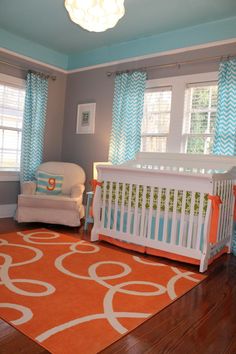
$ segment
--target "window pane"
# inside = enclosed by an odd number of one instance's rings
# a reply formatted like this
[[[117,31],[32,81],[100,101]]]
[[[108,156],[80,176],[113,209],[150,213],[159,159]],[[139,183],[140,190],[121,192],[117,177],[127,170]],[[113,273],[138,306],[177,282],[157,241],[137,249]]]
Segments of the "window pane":
[[[187,153],[204,153],[204,138],[194,137],[189,137],[187,141]]]
[[[216,110],[217,106],[217,102],[218,88],[217,86],[212,86],[211,89],[212,90],[211,93],[211,108],[215,108]]]
[[[165,137],[142,137],[142,146],[141,150],[145,152],[166,152],[166,146],[167,138]]]
[[[23,89],[11,87],[5,86],[7,85],[0,84],[0,125],[3,126],[9,127],[22,128],[22,120],[24,105],[25,92]]]
[[[0,84],[0,170],[19,170],[20,166],[21,138],[21,133],[23,117],[24,102],[25,96],[25,89],[22,87],[13,86],[10,84],[8,85],[5,81]]]
[[[213,138],[214,137],[193,137],[189,136],[187,140],[187,153],[206,154],[210,154],[212,150]]]
[[[17,161],[16,162],[17,156],[16,157],[17,150],[9,152],[5,151],[4,152],[2,159],[2,165],[4,169],[15,169]]]
[[[202,133],[207,133],[208,123],[208,113],[192,113],[191,116],[190,129],[190,133],[195,133],[193,134]]]
[[[171,104],[171,95],[172,93],[170,89],[166,89],[168,90],[164,90],[152,92],[145,92],[144,109],[144,115],[142,125],[142,134],[147,133],[168,133],[169,131],[170,118]]]
[[[155,133],[167,133],[169,132],[170,114],[168,113],[150,113],[148,118],[144,124],[143,123],[143,128],[142,133],[150,133],[148,134]]]
[[[215,130],[216,116],[216,112],[211,112],[210,117],[210,125],[209,132],[212,134],[214,134]]]
[[[192,109],[197,109],[202,108],[200,109],[208,108],[209,104],[209,88],[207,87],[195,87],[197,88],[192,88]]]
[[[18,133],[17,131],[5,130],[3,132],[3,148],[6,149],[17,149],[18,141]]]
[[[158,88],[153,91],[145,92],[144,109],[144,115],[142,123],[142,142],[141,147],[142,151],[165,152],[166,148],[167,136],[169,134],[170,117],[171,109],[171,103],[172,93],[171,88],[168,87],[164,88]],[[161,135],[166,135],[166,136],[155,136],[160,134]]]

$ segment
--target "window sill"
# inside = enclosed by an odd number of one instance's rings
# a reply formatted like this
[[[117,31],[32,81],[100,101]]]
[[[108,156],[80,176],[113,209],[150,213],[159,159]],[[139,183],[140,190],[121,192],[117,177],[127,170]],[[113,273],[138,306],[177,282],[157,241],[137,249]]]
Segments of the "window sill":
[[[19,181],[20,179],[20,175],[19,171],[0,171],[0,182],[7,181]]]

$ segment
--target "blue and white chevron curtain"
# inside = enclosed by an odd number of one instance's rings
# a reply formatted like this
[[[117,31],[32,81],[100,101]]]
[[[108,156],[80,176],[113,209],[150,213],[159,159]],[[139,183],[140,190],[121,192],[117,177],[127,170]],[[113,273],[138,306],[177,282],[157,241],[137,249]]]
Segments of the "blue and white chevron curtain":
[[[26,181],[34,180],[35,171],[42,161],[43,153],[44,130],[45,126],[47,102],[48,86],[48,80],[45,76],[31,72],[27,73],[26,92],[23,123],[22,136],[21,166],[21,182]]]
[[[213,149],[213,153],[219,155],[225,155],[236,156],[236,59],[232,59],[224,62],[220,64],[219,76],[218,83],[218,99],[217,114],[215,135]],[[232,244],[232,249],[235,256],[236,254],[236,223],[234,226],[234,232]]]
[[[135,157],[136,152],[140,151],[141,141],[141,125],[143,114],[144,95],[146,80],[146,72],[135,71],[130,73],[123,73],[116,76],[115,81],[115,87],[113,105],[113,114],[112,127],[109,150],[109,161],[113,164],[120,164]]]
[[[218,100],[217,113],[215,134],[213,148],[213,154],[220,155],[236,155],[236,59],[232,59],[221,63],[219,71],[218,88]]]

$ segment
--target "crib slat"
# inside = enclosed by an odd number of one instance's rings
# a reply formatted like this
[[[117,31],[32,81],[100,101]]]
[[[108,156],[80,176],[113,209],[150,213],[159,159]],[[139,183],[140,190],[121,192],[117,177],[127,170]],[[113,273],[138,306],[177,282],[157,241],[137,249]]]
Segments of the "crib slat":
[[[177,205],[178,195],[178,191],[176,188],[174,191],[173,212],[172,222],[171,233],[171,244],[177,245],[177,232],[176,228],[177,224]]]
[[[146,199],[147,187],[146,184],[143,188],[143,194],[142,198],[143,197],[142,203],[141,220],[140,233],[140,237],[144,237],[144,230],[145,222],[146,206]]]
[[[230,207],[229,205],[230,211],[230,216],[228,228],[228,237],[229,235],[232,239],[233,225],[234,219],[233,221],[234,207],[235,203],[233,189],[233,185],[234,185],[233,181],[231,181],[230,186]]]
[[[183,191],[182,200],[181,214],[180,227],[179,243],[182,247],[183,243],[185,228],[185,212],[186,196],[186,191]]]
[[[222,201],[222,204],[220,204],[220,222],[219,220],[220,228],[220,233],[218,234],[219,238],[219,242],[220,241],[224,238],[224,218],[225,214],[224,199],[224,181],[221,181],[221,192],[220,196]]]
[[[155,240],[158,240],[159,232],[160,215],[161,213],[161,200],[162,188],[159,187],[158,189],[157,210],[156,214],[155,229]]]
[[[119,188],[119,183],[117,182],[115,182],[115,189],[116,187],[115,194],[115,198],[114,213],[113,231],[116,231],[117,229],[117,220],[118,204]]]
[[[223,232],[222,236],[223,238],[221,239],[225,239],[227,236],[227,232],[226,234],[227,228],[227,220],[228,204],[227,191],[228,187],[227,185],[227,181],[225,180],[223,184],[224,186],[224,194],[222,202],[223,201],[224,214],[223,219]]]
[[[151,239],[151,228],[152,224],[153,208],[153,201],[154,191],[154,187],[151,187],[150,199],[149,212],[148,221],[147,234],[147,238],[150,239]]]
[[[223,216],[223,210],[222,205],[219,206],[220,210],[220,214],[219,212],[220,217],[218,227],[218,232],[217,237],[219,241],[221,240],[222,230],[223,224],[222,220]],[[222,181],[220,181],[219,184],[219,191],[218,189],[219,195],[221,198],[222,200],[222,194],[223,188]]]
[[[165,192],[166,194],[165,207],[164,216],[163,233],[163,241],[166,242],[167,242],[168,234],[168,224],[169,208],[170,191],[169,187],[168,189],[167,187]]]
[[[228,183],[225,179],[224,184],[224,203],[223,201],[224,207],[224,214],[223,231],[223,238],[224,240],[227,236],[227,228],[228,214],[229,210],[228,209]]]
[[[132,184],[129,184],[129,190],[128,203],[127,218],[127,233],[130,234],[131,234],[131,207],[132,191]]]
[[[229,234],[228,231],[229,224],[230,220],[230,204],[230,197],[231,185],[230,181],[226,181],[226,187],[225,204],[226,211],[225,218],[225,233],[224,237],[227,238]]]
[[[221,198],[221,181],[216,181],[214,185],[215,185],[214,189],[213,190],[213,195],[219,195]],[[222,217],[221,213],[221,209],[220,207],[219,216],[218,226],[217,235],[217,240],[219,240],[220,234],[221,216]]]
[[[222,202],[222,204],[220,204],[220,228],[219,241],[221,241],[224,237],[224,226],[225,210],[225,194],[224,185],[224,181],[221,181],[221,195],[220,195]]]
[[[196,249],[199,250],[200,250],[201,244],[202,225],[203,219],[203,215],[204,197],[204,193],[200,193],[199,211],[198,217],[197,230],[197,231]]]
[[[121,209],[120,218],[120,232],[123,233],[124,227],[123,228],[124,220],[124,212],[125,204],[124,206],[125,202],[125,192],[126,184],[124,183],[122,183],[122,193],[121,206],[120,211]]]
[[[138,228],[139,224],[138,217],[138,212],[139,196],[139,185],[136,185],[136,192],[135,201],[134,218],[134,231],[133,235],[137,237],[138,233]]]
[[[103,186],[103,193],[102,208],[101,223],[102,227],[105,228],[105,219],[106,205],[106,201],[107,185],[107,181],[104,181]]]
[[[193,227],[194,213],[195,197],[195,192],[190,192],[191,194],[191,203],[189,219],[188,235],[187,238],[187,248],[191,248],[192,243],[193,231]]]
[[[111,213],[112,207],[111,209],[112,199],[112,194],[113,182],[109,182],[109,193],[108,208],[107,223],[107,228],[110,229],[111,229]]]
[[[234,209],[234,197],[233,188],[234,182],[232,181],[230,181],[230,192],[229,190],[230,198],[230,211],[229,215],[230,213],[229,228],[229,234],[231,234],[232,230],[233,217]]]

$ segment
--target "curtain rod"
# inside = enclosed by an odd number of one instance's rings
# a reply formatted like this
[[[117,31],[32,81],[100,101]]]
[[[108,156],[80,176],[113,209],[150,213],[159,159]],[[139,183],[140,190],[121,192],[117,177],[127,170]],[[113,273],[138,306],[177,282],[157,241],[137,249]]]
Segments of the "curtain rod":
[[[209,57],[202,58],[189,60],[164,64],[159,64],[150,66],[146,66],[140,67],[136,69],[120,70],[122,71],[107,72],[107,76],[109,77],[113,75],[118,75],[124,73],[130,73],[137,70],[138,71],[142,71],[153,70],[157,68],[161,68],[174,67],[180,68],[182,65],[205,62],[212,61],[220,62],[231,59],[236,57],[236,53],[232,55],[225,55]]]
[[[0,60],[0,63],[10,66],[15,68],[20,69],[26,72],[30,71],[34,73],[37,73],[37,71],[29,69],[26,69],[26,68],[22,66],[9,63],[6,61]],[[56,80],[56,76],[55,75],[51,75],[50,73],[42,71],[42,74],[47,78],[49,78],[53,80],[54,81]]]

